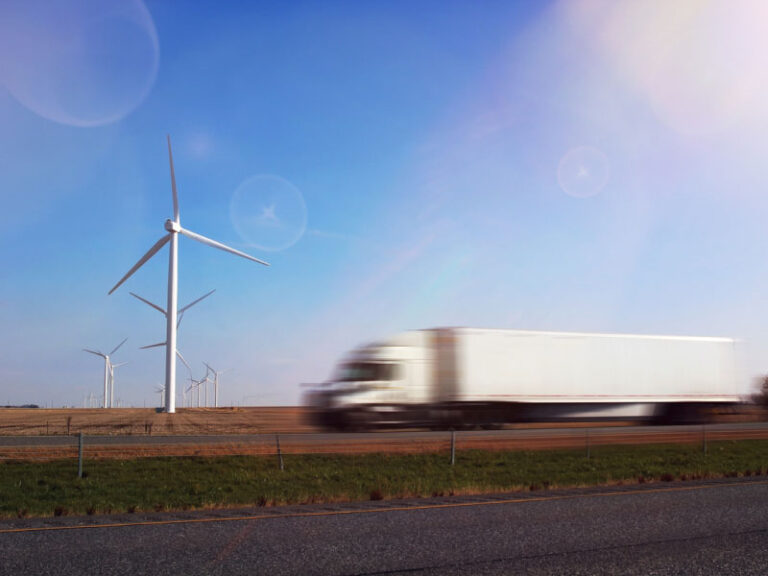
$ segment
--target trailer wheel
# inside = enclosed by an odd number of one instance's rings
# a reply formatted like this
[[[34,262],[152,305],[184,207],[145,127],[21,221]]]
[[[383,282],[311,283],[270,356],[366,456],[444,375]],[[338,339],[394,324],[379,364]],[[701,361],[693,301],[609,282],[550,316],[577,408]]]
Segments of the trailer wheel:
[[[656,422],[663,425],[690,425],[705,424],[711,421],[712,417],[710,404],[705,403],[680,402],[682,403],[673,403],[660,407],[655,418]]]

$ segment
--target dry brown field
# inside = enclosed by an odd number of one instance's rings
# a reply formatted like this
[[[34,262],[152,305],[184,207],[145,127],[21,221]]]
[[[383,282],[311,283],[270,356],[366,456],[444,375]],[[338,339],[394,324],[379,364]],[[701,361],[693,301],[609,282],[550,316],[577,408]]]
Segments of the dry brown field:
[[[72,408],[58,409],[0,408],[0,435],[26,436],[31,435],[72,435],[81,432],[88,435],[224,435],[290,433],[309,433],[322,431],[309,422],[307,409],[302,407],[224,407],[220,408],[181,408],[173,415],[160,412],[153,408],[87,409]],[[720,423],[758,421],[768,421],[768,411],[764,408],[753,406],[742,406],[735,410],[714,415],[713,422]],[[602,422],[529,423],[504,426],[509,429],[566,427],[570,428],[632,425],[631,422],[606,421]]]
[[[155,456],[200,456],[262,454],[275,454],[275,435],[285,434],[282,447],[285,454],[317,453],[413,452],[445,451],[451,446],[449,433],[416,437],[407,434],[290,436],[294,434],[321,432],[307,422],[307,410],[300,407],[181,408],[173,416],[151,409],[0,409],[0,436],[73,436],[82,431],[87,436],[107,435],[136,437],[136,442],[111,445],[89,439],[87,443],[87,458],[129,458]],[[528,429],[522,437],[507,434],[481,435],[461,434],[458,443],[462,449],[479,449],[494,450],[572,448],[588,445],[702,442],[698,433],[660,430],[642,434],[634,433],[630,422],[548,423],[508,425],[507,429]],[[0,447],[0,460],[77,458],[77,442],[75,438],[66,445],[11,445]],[[720,414],[714,420],[720,423],[766,420],[766,411],[755,407],[743,408],[738,413]],[[768,427],[758,430],[710,431],[707,435],[710,441],[743,438],[768,438]],[[243,436],[243,438],[212,438],[203,442],[176,442],[172,439],[148,444],[143,437],[198,436]],[[596,434],[604,426],[614,426],[609,434]],[[552,434],[557,427],[565,434]]]
[[[0,409],[0,435],[72,435],[82,431],[88,435],[213,435],[310,432],[317,431],[305,419],[305,409],[298,407],[229,407],[225,408],[189,408],[179,409],[176,414],[167,414],[148,408],[92,409],[40,409],[12,408]]]

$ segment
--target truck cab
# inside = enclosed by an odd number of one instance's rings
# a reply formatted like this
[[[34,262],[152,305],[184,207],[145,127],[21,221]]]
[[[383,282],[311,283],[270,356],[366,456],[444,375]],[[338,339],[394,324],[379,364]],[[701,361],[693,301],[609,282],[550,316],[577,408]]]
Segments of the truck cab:
[[[423,347],[417,334],[407,333],[390,341],[368,345],[354,350],[337,365],[331,378],[307,396],[306,404],[310,407],[314,423],[326,427],[348,430],[399,425],[407,418],[411,418],[410,407],[424,402],[429,391],[426,372],[428,364]]]

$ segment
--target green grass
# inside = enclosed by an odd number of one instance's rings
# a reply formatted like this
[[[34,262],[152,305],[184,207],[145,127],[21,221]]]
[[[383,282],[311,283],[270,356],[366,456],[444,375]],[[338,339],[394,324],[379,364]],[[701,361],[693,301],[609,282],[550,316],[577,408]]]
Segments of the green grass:
[[[275,457],[241,456],[84,461],[85,478],[77,479],[77,463],[74,459],[45,462],[7,461],[0,463],[0,517],[128,512],[320,502],[509,491],[525,491],[561,487],[680,480],[716,477],[768,474],[768,440],[753,440],[711,443],[706,456],[699,447],[688,445],[620,446],[595,448],[588,460],[583,451],[520,451],[508,452],[462,451],[457,453],[456,466],[450,466],[448,454],[285,455],[285,471],[280,471]]]

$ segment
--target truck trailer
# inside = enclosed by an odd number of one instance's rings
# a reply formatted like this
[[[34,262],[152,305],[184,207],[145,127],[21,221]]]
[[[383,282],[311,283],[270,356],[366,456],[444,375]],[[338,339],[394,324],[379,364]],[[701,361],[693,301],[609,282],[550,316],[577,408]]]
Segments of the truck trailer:
[[[388,340],[355,349],[340,362],[330,380],[318,386],[305,397],[314,422],[324,427],[343,430],[389,427],[472,428],[493,428],[515,422],[570,420],[633,419],[662,422],[692,423],[704,421],[715,409],[739,402],[740,371],[737,360],[737,341],[729,338],[529,331],[462,328],[437,328],[405,332]]]

